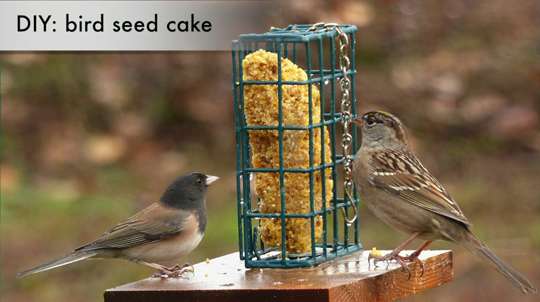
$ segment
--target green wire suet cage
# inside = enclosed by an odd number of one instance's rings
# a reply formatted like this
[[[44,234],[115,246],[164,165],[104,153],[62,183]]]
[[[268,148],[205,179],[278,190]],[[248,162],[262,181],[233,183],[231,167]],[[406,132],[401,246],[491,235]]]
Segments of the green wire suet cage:
[[[351,172],[353,156],[357,149],[356,130],[351,123],[356,114],[355,83],[355,36],[357,28],[352,25],[318,24],[291,25],[285,28],[273,28],[264,34],[243,34],[234,42],[232,53],[234,106],[237,156],[237,189],[239,246],[240,256],[245,262],[246,267],[283,268],[312,266],[361,249],[357,211],[359,201],[352,182]]]

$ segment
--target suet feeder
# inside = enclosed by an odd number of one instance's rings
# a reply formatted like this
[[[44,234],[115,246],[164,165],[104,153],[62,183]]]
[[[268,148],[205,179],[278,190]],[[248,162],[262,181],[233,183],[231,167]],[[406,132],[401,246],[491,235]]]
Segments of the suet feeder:
[[[357,213],[359,201],[352,182],[351,173],[353,154],[357,150],[356,131],[350,122],[356,116],[355,81],[355,36],[357,28],[351,25],[317,23],[276,28],[262,34],[243,34],[234,42],[232,51],[234,107],[237,151],[237,186],[239,254],[247,267],[261,267],[284,268],[312,266],[361,249]]]
[[[234,107],[237,151],[237,189],[239,252],[226,255],[196,264],[194,277],[188,282],[164,282],[158,279],[150,278],[107,290],[105,294],[105,302],[121,302],[145,299],[165,301],[213,301],[218,297],[224,301],[394,301],[449,282],[453,276],[451,251],[430,251],[422,253],[422,265],[415,265],[408,276],[399,270],[399,264],[389,263],[387,269],[370,270],[369,259],[372,252],[367,251],[351,254],[361,249],[357,213],[359,203],[351,178],[352,155],[357,151],[356,130],[350,122],[356,115],[355,84],[355,26],[319,23],[311,25],[292,25],[285,28],[273,28],[267,33],[242,35],[234,42],[232,51]],[[273,270],[261,270],[249,268],[281,268],[310,267],[340,257],[339,261],[330,262],[319,269]]]

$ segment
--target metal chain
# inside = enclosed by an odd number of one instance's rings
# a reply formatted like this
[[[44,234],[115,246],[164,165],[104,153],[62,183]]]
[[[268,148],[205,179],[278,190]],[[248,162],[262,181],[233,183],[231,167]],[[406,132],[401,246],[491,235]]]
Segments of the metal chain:
[[[352,104],[350,92],[351,86],[351,81],[347,72],[350,70],[350,60],[348,56],[350,44],[348,35],[338,26],[334,26],[338,34],[336,38],[338,40],[339,50],[339,66],[343,74],[339,82],[341,89],[341,113],[343,129],[342,139],[342,143],[344,166],[344,188],[345,202],[350,201],[354,214],[353,218],[349,218],[343,206],[342,211],[347,226],[349,227],[357,220],[357,210],[353,195],[354,184],[352,178],[352,169],[353,161],[351,153],[352,149],[352,142],[353,138],[351,133],[352,111]]]
[[[329,30],[335,30],[338,34],[336,37],[339,49],[339,57],[338,61],[342,76],[339,81],[341,92],[341,115],[343,128],[342,141],[344,176],[344,202],[350,201],[354,214],[353,218],[349,218],[344,207],[341,208],[344,219],[349,228],[357,219],[357,210],[353,195],[353,190],[352,169],[353,161],[351,153],[352,147],[352,136],[351,132],[352,112],[352,104],[350,92],[351,86],[351,81],[348,73],[351,63],[348,56],[350,45],[348,35],[341,29],[337,23],[326,23],[320,22],[312,25],[307,31],[314,31],[322,29]]]

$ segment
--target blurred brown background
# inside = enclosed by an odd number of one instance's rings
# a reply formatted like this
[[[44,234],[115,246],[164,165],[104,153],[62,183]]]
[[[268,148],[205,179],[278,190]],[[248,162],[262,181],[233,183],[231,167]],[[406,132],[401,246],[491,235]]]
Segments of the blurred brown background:
[[[230,53],[78,54],[4,54],[1,58],[2,124],[1,207],[1,295],[3,301],[100,301],[104,289],[148,276],[152,271],[137,265],[120,261],[89,261],[21,280],[13,279],[16,272],[63,254],[100,234],[113,224],[158,198],[165,185],[177,175],[194,170],[220,175],[222,179],[210,190],[209,203],[210,219],[206,238],[189,260],[193,262],[237,250],[234,181],[234,138],[232,113]],[[540,287],[540,2],[533,0],[515,2],[502,0],[392,1],[337,1],[292,1],[267,24],[281,27],[291,23],[310,23],[325,20],[359,25],[357,61],[359,110],[384,109],[398,115],[408,126],[416,148],[426,165],[448,188],[473,223],[476,234]],[[524,297],[492,269],[457,247],[455,281],[406,301],[534,301],[529,297]],[[390,249],[404,239],[362,209],[362,240],[366,248]],[[456,248],[450,244],[438,243],[433,248]]]

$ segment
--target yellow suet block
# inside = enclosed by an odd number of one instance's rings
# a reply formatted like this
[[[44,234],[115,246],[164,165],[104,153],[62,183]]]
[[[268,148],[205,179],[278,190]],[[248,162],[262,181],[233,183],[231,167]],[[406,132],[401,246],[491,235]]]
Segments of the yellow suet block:
[[[244,85],[244,108],[247,125],[278,125],[278,85]],[[282,85],[282,117],[284,126],[309,126],[309,84],[304,85]],[[276,168],[280,166],[278,130],[250,130],[249,138],[253,168]],[[309,173],[285,173],[284,177],[286,213],[305,214],[311,212],[309,187],[310,183]],[[309,155],[310,130],[285,130],[283,134],[283,168],[310,168]],[[278,59],[277,54],[263,50],[259,50],[246,56],[243,62],[243,80],[255,80],[278,81]],[[253,186],[259,201],[259,210],[263,213],[281,213],[281,199],[279,177],[279,173],[256,173]],[[286,220],[286,246],[288,252],[301,254],[311,252],[311,227],[309,218],[291,218]],[[332,195],[333,185],[330,168],[326,168],[324,181],[320,170],[313,173],[314,203],[314,210],[320,210],[324,201],[328,207]],[[267,247],[281,247],[281,219],[260,219],[261,237]],[[324,157],[322,159],[321,128],[313,129],[313,166],[331,162],[330,142],[328,129],[324,129]],[[308,77],[305,71],[286,58],[281,58],[282,81],[306,81]],[[321,123],[320,115],[321,111],[319,90],[315,85],[311,85],[312,103],[312,124]],[[315,219],[315,236],[318,241],[322,234],[322,218],[318,215]],[[325,197],[322,193],[323,180],[325,184]]]

